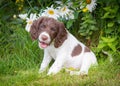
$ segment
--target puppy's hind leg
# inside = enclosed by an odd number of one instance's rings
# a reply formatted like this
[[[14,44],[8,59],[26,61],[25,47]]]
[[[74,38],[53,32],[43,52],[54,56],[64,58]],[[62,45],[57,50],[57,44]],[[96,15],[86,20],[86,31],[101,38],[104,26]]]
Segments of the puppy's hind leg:
[[[88,75],[88,71],[91,65],[93,64],[97,64],[97,61],[95,55],[92,53],[85,53],[82,60],[82,64],[80,70],[81,71],[74,71],[70,72],[70,75]]]

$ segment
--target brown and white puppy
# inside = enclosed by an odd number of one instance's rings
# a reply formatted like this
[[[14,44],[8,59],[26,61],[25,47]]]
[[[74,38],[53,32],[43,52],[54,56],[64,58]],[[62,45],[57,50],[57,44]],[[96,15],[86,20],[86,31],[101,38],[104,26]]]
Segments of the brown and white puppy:
[[[39,71],[40,73],[44,71],[48,66],[51,60],[54,59],[55,61],[48,71],[48,75],[52,74],[56,74],[57,73],[63,68],[70,69],[68,68],[73,68],[78,70],[80,71],[70,71],[71,76],[72,75],[74,74],[78,75],[83,74],[88,74],[88,71],[91,65],[93,64],[97,64],[97,60],[93,52],[89,49],[83,44],[79,41],[70,33],[66,30],[64,24],[52,18],[44,17],[42,17],[37,20],[34,21],[31,27],[30,32],[32,39],[34,40],[38,39],[39,45],[40,48],[44,49],[44,57]]]

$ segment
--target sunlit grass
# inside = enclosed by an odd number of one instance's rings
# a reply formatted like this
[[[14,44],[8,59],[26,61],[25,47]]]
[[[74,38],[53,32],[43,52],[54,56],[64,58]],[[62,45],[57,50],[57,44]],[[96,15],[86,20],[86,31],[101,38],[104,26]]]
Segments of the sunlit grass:
[[[12,71],[14,70],[9,71],[9,74],[1,74],[0,77],[0,86],[81,86],[79,85],[86,86],[119,86],[120,82],[120,70],[117,64],[113,62],[114,63],[111,63],[107,61],[108,62],[104,61],[106,62],[101,62],[98,67],[92,67],[89,72],[89,75],[87,76],[70,76],[69,73],[65,72],[66,71],[61,71],[61,72],[55,75],[47,76],[47,72],[42,73],[40,74],[38,73],[38,69],[39,67],[28,68],[26,70],[20,69],[17,71]]]

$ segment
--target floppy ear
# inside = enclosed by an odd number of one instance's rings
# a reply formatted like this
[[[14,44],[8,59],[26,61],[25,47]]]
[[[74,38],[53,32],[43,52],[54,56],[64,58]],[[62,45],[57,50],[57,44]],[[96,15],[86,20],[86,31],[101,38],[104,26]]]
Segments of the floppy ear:
[[[56,37],[54,42],[54,46],[57,48],[60,47],[67,38],[67,32],[63,23],[59,22],[58,23],[58,33]]]
[[[36,40],[37,39],[39,34],[38,35],[39,27],[43,19],[43,17],[42,17],[39,19],[34,21],[32,25],[31,24],[30,33],[32,40]]]

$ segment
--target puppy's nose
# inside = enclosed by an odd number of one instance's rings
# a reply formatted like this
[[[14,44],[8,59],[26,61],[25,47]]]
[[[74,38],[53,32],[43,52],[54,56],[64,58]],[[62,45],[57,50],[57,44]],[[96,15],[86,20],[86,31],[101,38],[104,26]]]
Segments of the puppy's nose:
[[[43,41],[44,39],[44,41],[48,39],[49,38],[45,35],[41,35],[43,36],[41,37]]]

